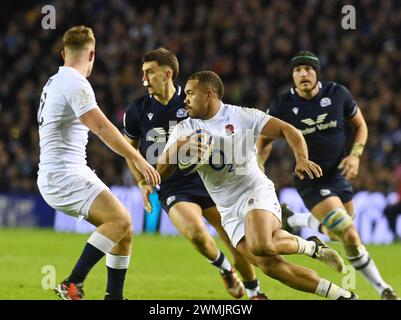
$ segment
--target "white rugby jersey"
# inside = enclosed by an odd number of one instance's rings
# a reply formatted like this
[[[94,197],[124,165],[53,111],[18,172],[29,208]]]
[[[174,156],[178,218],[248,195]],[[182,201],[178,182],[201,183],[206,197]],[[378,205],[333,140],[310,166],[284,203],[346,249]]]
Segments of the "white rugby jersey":
[[[79,117],[92,109],[96,108],[97,104],[94,92],[88,80],[78,72],[75,68],[69,67],[60,67],[58,72],[49,79],[42,91],[37,117],[39,125],[40,149],[40,159],[39,168],[52,170],[57,169],[71,168],[86,165],[86,147],[88,140],[88,128],[80,122]]]
[[[198,171],[210,195],[218,207],[231,207],[247,189],[251,188],[260,181],[260,178],[266,179],[265,175],[260,169],[257,162],[255,142],[262,129],[272,117],[265,113],[255,109],[247,108],[221,103],[220,108],[213,118],[206,120],[188,118],[178,124],[171,134],[165,148],[166,151],[179,137],[186,135],[187,136],[196,130],[201,129],[207,130],[213,136],[215,144],[214,150],[208,165],[201,166]],[[267,183],[272,183],[269,179]]]

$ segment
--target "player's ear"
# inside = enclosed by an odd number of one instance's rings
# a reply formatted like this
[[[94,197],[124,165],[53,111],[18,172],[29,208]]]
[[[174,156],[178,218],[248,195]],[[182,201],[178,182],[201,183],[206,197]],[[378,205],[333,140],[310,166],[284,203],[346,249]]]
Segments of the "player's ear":
[[[172,78],[172,74],[171,70],[167,70],[165,73],[164,80],[166,80],[166,81],[171,78]]]
[[[65,52],[63,48],[61,51],[61,56],[63,60],[64,62],[65,60]]]
[[[92,62],[94,60],[95,56],[95,50],[90,50],[89,55],[89,61]]]

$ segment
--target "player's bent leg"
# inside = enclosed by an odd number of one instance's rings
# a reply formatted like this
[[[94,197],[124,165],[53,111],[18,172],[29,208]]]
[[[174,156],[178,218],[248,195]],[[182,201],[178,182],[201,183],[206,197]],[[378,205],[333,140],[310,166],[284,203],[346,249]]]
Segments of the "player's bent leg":
[[[280,222],[274,214],[265,210],[256,209],[248,212],[245,217],[245,232],[247,245],[252,254],[259,256],[281,255],[290,254],[304,254],[317,259],[321,261],[338,272],[342,272],[344,268],[344,262],[338,253],[334,250],[330,248],[319,239],[316,236],[306,240],[280,229]]]
[[[169,211],[169,216],[172,222],[183,236],[187,238],[192,243],[196,250],[200,252],[203,256],[207,258],[210,263],[219,268],[224,284],[229,294],[235,298],[239,298],[243,296],[245,292],[245,288],[230,263],[224,255],[218,248],[216,243],[208,231],[206,226],[202,218],[202,210],[199,205],[191,202],[186,202],[182,201],[174,204]]]
[[[302,291],[316,294],[320,296],[332,299],[357,299],[356,295],[342,288],[341,288],[327,280],[322,278],[313,270],[287,262],[280,256],[255,256],[249,249],[247,245],[246,239],[243,238],[237,245],[237,249],[245,256],[262,270],[268,276],[275,279],[292,288]]]
[[[215,242],[211,235],[209,233],[202,219],[202,210],[200,206],[194,203],[188,202],[178,202],[172,206],[168,213],[171,221],[182,235],[191,242],[197,251],[198,251],[209,260],[214,260],[219,255],[219,251]]]
[[[56,289],[56,293],[63,299],[70,300],[79,300],[83,299],[83,282],[91,269],[104,255],[108,255],[118,242],[129,232],[131,232],[131,221],[129,213],[121,203],[112,195],[110,191],[106,189],[96,196],[96,197],[90,205],[87,214],[87,220],[97,227],[96,231],[90,236],[78,261],[69,277],[62,282]],[[110,259],[113,261],[112,266],[116,265],[116,259]],[[127,256],[122,259],[127,261]]]
[[[116,245],[110,252],[106,254],[106,262],[108,277],[105,300],[124,300],[123,289],[126,275],[130,262],[131,258],[132,238],[132,231],[129,231]]]
[[[255,280],[256,276],[254,269],[250,263],[233,247],[229,238],[225,230],[221,225],[221,218],[219,213],[216,207],[212,207],[207,209],[202,212],[207,221],[214,227],[220,238],[224,243],[231,253],[233,257],[234,261],[234,266],[240,273],[244,281]]]
[[[298,247],[298,243],[294,235],[287,238],[274,237],[274,232],[280,229],[281,223],[275,215],[269,211],[258,209],[254,209],[245,214],[245,230],[247,246],[252,253],[257,256],[262,256],[284,254],[293,254],[297,253]]]
[[[331,232],[335,234],[338,239],[343,243],[347,258],[349,260],[356,270],[360,271],[367,280],[383,299],[391,299],[393,300],[398,298],[394,291],[382,278],[374,262],[361,241],[358,233],[353,223],[351,216],[346,211],[345,207],[352,211],[353,209],[352,203],[347,203],[344,205],[338,197],[331,197],[316,205],[312,210],[315,215],[321,219],[323,225]]]
[[[235,268],[240,274],[243,280],[244,285],[249,299],[254,300],[258,300],[267,299],[267,297],[264,293],[260,291],[259,281],[257,279],[256,274],[254,268],[248,260],[235,248],[233,246],[225,230],[221,225],[221,217],[216,207],[212,207],[204,210],[203,214],[207,221],[213,226],[224,243],[231,253],[233,258],[233,263]]]
[[[112,237],[119,238],[123,234],[111,251],[106,253],[106,262],[108,277],[105,300],[123,300],[123,289],[126,273],[130,263],[131,255],[132,231],[130,214],[126,208],[109,192],[105,192],[98,197],[90,208],[88,220],[98,226],[97,231],[103,234],[105,233]]]
[[[131,219],[130,213],[112,193],[108,190],[104,190],[94,201],[90,207],[87,219],[88,221],[97,227],[97,231],[110,239],[116,243],[118,243],[126,234],[132,230]]]

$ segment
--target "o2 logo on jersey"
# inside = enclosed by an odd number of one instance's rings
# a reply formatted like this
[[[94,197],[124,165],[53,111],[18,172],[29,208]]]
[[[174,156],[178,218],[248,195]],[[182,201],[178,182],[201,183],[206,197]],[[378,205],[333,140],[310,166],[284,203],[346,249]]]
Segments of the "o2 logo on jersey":
[[[232,163],[228,164],[225,163],[226,159],[225,160],[225,155],[223,150],[217,150],[215,149],[209,159],[209,164],[211,168],[217,171],[220,171],[223,170],[227,165],[228,171],[226,172],[231,173],[234,169],[234,167]]]

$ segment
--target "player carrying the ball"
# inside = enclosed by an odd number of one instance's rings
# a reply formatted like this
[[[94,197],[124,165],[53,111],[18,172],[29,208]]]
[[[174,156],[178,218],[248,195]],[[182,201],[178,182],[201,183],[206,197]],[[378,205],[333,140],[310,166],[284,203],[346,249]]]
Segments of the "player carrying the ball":
[[[170,219],[181,234],[185,236],[200,253],[213,265],[218,268],[228,293],[235,298],[241,298],[246,292],[249,298],[255,300],[262,300],[267,298],[260,290],[253,266],[231,245],[230,241],[220,223],[220,215],[197,173],[188,175],[178,170],[175,174],[161,184],[157,192],[163,208],[167,212]],[[175,86],[174,82],[179,72],[179,65],[176,56],[171,52],[163,48],[147,52],[144,56],[142,68],[143,74],[143,83],[149,93],[138,98],[129,104],[124,115],[124,131],[126,139],[152,164],[156,165],[158,156],[162,153],[170,133],[178,123],[186,119],[188,115],[184,107],[184,93],[180,86]],[[128,166],[136,179],[143,195],[144,205],[148,212],[152,211],[149,195],[153,190],[153,186],[147,183],[131,161],[127,160]],[[244,281],[242,282],[229,261],[218,247],[215,241],[208,231],[202,217],[206,218],[209,223],[213,226],[234,257],[234,265],[240,273]]]
[[[267,275],[293,288],[332,299],[357,299],[356,295],[319,276],[315,271],[285,261],[281,256],[287,254],[302,254],[318,259],[339,272],[343,270],[344,264],[339,254],[316,237],[305,240],[281,229],[281,210],[273,184],[259,168],[256,157],[255,140],[260,135],[272,138],[285,138],[294,152],[296,161],[295,172],[302,179],[307,176],[311,179],[320,177],[322,173],[321,168],[313,162],[308,160],[308,153],[305,141],[301,133],[291,125],[255,109],[243,108],[226,104],[221,101],[223,94],[223,84],[219,76],[211,71],[202,71],[191,75],[186,83],[185,90],[186,95],[185,106],[190,118],[179,123],[171,134],[164,151],[158,161],[158,170],[162,177],[162,182],[175,169],[178,155],[186,148],[201,150],[200,159],[207,152],[211,152],[211,145],[200,143],[195,139],[189,137],[194,131],[202,129],[208,131],[214,139],[214,148],[208,164],[198,166],[197,170],[209,193],[216,204],[221,215],[222,224],[230,239],[233,246]]]

